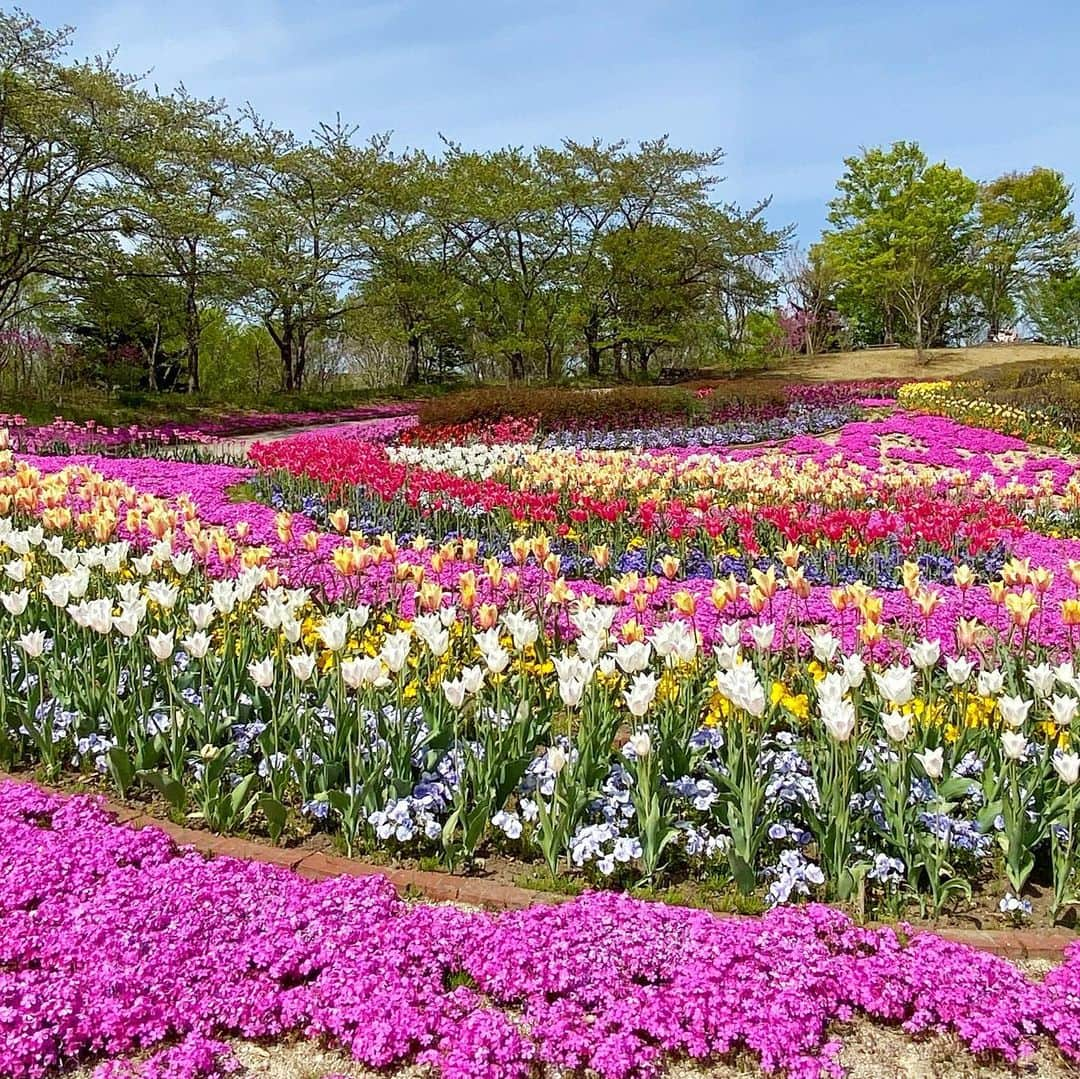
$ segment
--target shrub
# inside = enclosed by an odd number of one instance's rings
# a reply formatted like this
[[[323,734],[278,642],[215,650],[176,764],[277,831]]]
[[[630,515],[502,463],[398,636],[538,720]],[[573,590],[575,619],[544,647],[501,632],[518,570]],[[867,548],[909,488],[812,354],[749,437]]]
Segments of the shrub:
[[[509,419],[533,419],[542,430],[601,427],[608,428],[645,427],[717,418],[717,414],[767,409],[780,411],[786,402],[782,386],[774,381],[744,381],[714,385],[708,394],[698,393],[699,386],[653,387],[621,387],[610,389],[505,388],[480,388],[427,401],[420,408],[420,422],[425,428],[497,423]]]

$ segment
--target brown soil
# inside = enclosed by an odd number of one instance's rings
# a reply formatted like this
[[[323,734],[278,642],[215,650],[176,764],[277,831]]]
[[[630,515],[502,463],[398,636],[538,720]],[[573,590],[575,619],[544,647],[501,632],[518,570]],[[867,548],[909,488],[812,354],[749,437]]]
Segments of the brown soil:
[[[1018,362],[1031,362],[1066,356],[1080,359],[1080,350],[1057,346],[1033,344],[985,345],[966,348],[934,350],[926,352],[929,362],[920,365],[913,349],[880,349],[821,354],[810,357],[796,357],[783,361],[780,371],[785,377],[819,381],[908,378],[912,379],[974,377],[984,375],[1001,366]]]

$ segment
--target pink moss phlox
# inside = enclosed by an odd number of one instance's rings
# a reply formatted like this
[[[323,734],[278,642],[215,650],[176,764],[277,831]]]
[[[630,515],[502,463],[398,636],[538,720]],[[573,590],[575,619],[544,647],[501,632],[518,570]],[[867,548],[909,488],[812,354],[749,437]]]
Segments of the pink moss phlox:
[[[233,1064],[220,1038],[273,1038],[287,1034],[326,1038],[370,1068],[425,1062],[450,1079],[528,1077],[537,1064],[592,1070],[608,1079],[656,1075],[666,1057],[717,1058],[739,1049],[759,1057],[764,1068],[802,1079],[842,1074],[830,1028],[860,1015],[918,1032],[950,1031],[973,1051],[1018,1060],[1042,1040],[1051,1039],[1070,1058],[1080,1060],[1080,944],[1071,947],[1064,965],[1039,986],[1003,960],[922,932],[903,938],[891,930],[856,927],[842,912],[822,906],[780,908],[761,918],[735,918],[596,892],[564,904],[494,915],[402,902],[381,877],[308,881],[282,868],[180,851],[159,830],[118,827],[94,799],[46,795],[28,784],[0,783],[0,1075],[31,1079],[78,1060],[122,1058],[100,1066],[99,1078],[226,1075]],[[156,1051],[135,1070],[121,1059],[144,1050]]]

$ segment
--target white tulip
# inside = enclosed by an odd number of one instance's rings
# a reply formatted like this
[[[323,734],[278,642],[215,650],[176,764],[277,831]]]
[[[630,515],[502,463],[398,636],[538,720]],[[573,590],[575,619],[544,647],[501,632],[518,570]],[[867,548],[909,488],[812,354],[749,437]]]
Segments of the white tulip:
[[[172,611],[177,601],[180,592],[177,587],[162,581],[153,581],[147,587],[147,597],[166,611]]]
[[[317,634],[327,649],[333,652],[337,652],[343,649],[348,637],[348,615],[332,615],[326,617],[317,628]]]
[[[48,639],[44,631],[38,630],[25,633],[17,638],[17,644],[30,659],[38,658],[44,653]]]
[[[630,736],[627,743],[637,759],[643,759],[649,756],[651,752],[652,746],[651,738],[647,732],[642,731]]]
[[[1026,720],[1033,702],[1017,696],[1003,695],[997,700],[1003,721],[1010,727],[1017,728],[1022,726]]]
[[[864,661],[856,653],[843,656],[842,663],[843,676],[850,690],[861,687],[866,678],[866,667]]]
[[[1077,677],[1072,661],[1068,661],[1055,668],[1055,677],[1062,685],[1076,693],[1080,694],[1080,678]]]
[[[181,643],[186,651],[193,659],[202,660],[208,653],[211,643],[211,637],[203,631],[197,631],[181,639]]]
[[[535,643],[539,633],[539,623],[518,612],[509,611],[503,614],[502,622],[505,627],[511,635],[515,649],[521,651]]]
[[[14,559],[4,564],[4,572],[8,579],[16,583],[21,583],[26,580],[27,572],[27,564],[21,559]]]
[[[655,697],[659,682],[655,676],[651,674],[638,673],[623,697],[632,716],[640,718],[646,714]]]
[[[840,646],[840,640],[827,631],[819,631],[810,636],[810,641],[815,659],[824,664],[830,664],[836,656]]]
[[[399,631],[389,635],[385,638],[381,652],[382,661],[392,673],[399,673],[406,663],[411,647],[412,639],[410,634],[406,631]]]
[[[142,597],[142,590],[141,585],[137,582],[123,582],[117,585],[117,594],[119,602],[122,606],[127,606],[140,601]]]
[[[154,571],[154,557],[150,554],[146,554],[132,559],[132,565],[136,572],[141,576],[148,576]]]
[[[730,647],[739,647],[742,637],[742,631],[741,622],[736,620],[724,623],[721,627],[721,638],[724,644]]]
[[[770,649],[774,641],[776,628],[774,623],[759,624],[750,626],[750,634],[756,648],[762,651],[766,651]]]
[[[1027,741],[1022,734],[1012,731],[1005,731],[1002,735],[1002,747],[1006,759],[1018,761],[1024,758],[1028,747]]]
[[[441,658],[447,651],[449,647],[449,633],[444,629],[440,629],[437,633],[433,634],[426,639],[427,646],[432,654],[436,658]]]
[[[849,740],[854,732],[856,718],[853,704],[847,700],[842,700],[822,713],[822,720],[829,734],[839,742],[845,742]]]
[[[173,631],[152,634],[148,636],[147,641],[151,651],[155,658],[161,662],[168,660],[172,655],[174,646]]]
[[[944,766],[944,753],[943,748],[939,747],[935,749],[929,749],[915,754],[916,759],[920,762],[929,779],[935,781],[942,777]]]
[[[113,628],[124,637],[131,639],[138,632],[141,621],[140,612],[125,607],[119,616],[113,617]]]
[[[882,672],[874,674],[875,682],[880,693],[888,702],[895,706],[901,706],[910,702],[913,696],[914,673],[912,669],[894,664]]]
[[[931,641],[925,639],[914,643],[908,647],[908,653],[914,665],[921,670],[925,670],[936,665],[941,655],[940,641],[936,639]]]
[[[767,703],[764,688],[758,679],[756,672],[750,664],[743,664],[726,671],[719,671],[715,677],[720,693],[736,707],[760,719],[765,713]]]
[[[273,658],[269,656],[260,661],[253,661],[248,664],[248,672],[254,684],[260,688],[267,689],[273,684],[275,675]]]
[[[581,657],[587,661],[594,664],[598,661],[600,655],[604,649],[605,643],[601,636],[581,635],[576,642],[576,648]]]
[[[493,674],[499,674],[503,672],[508,665],[510,660],[510,653],[501,646],[483,653],[483,659],[489,671]]]
[[[646,642],[635,641],[617,646],[615,653],[617,665],[627,674],[634,674],[643,670],[648,666],[651,656],[652,646]]]
[[[463,668],[460,677],[468,693],[473,694],[479,693],[484,683],[485,674],[483,668],[478,665]]]
[[[453,708],[458,709],[462,707],[466,694],[465,685],[459,680],[443,680],[442,687],[445,696],[448,702]]]
[[[557,776],[565,767],[569,761],[568,754],[561,748],[556,746],[548,749],[546,755],[545,762],[547,769]]]
[[[93,601],[89,601],[86,605],[88,614],[88,626],[100,635],[105,635],[111,632],[113,623],[112,605],[109,599],[105,598]]]
[[[1080,777],[1080,755],[1073,753],[1059,753],[1055,754],[1052,760],[1053,766],[1060,779],[1067,785],[1074,785]]]
[[[997,669],[980,671],[977,680],[977,693],[983,697],[992,697],[1001,693],[1004,687],[1004,673]]]
[[[70,596],[70,583],[66,575],[56,575],[51,577],[42,577],[41,582],[42,591],[46,597],[56,608],[63,608],[67,606]]]
[[[194,566],[194,556],[190,551],[172,554],[171,560],[174,571],[181,577],[186,577],[192,570]]]
[[[1075,717],[1080,704],[1075,697],[1055,694],[1050,700],[1049,708],[1056,725],[1060,727],[1065,727],[1070,725]]]
[[[970,677],[975,668],[975,663],[965,657],[951,657],[946,660],[946,671],[951,682],[957,686],[963,685]]]
[[[227,580],[215,580],[211,586],[211,599],[216,610],[221,614],[226,615],[232,612],[237,602],[237,592],[233,583]]]
[[[29,592],[25,589],[15,591],[0,593],[0,600],[9,614],[16,617],[24,613],[27,607],[29,598]]]
[[[299,653],[288,656],[288,664],[293,675],[301,682],[306,682],[313,676],[316,660],[314,655],[307,653]]]
[[[561,699],[568,708],[579,708],[588,684],[584,680],[577,678],[558,679],[558,691]]]
[[[1055,670],[1050,664],[1044,663],[1040,665],[1029,667],[1025,671],[1025,680],[1033,690],[1037,698],[1045,698],[1051,694],[1056,680]]]
[[[881,713],[882,722],[887,736],[895,742],[904,742],[911,732],[911,720],[909,716],[894,710]]]

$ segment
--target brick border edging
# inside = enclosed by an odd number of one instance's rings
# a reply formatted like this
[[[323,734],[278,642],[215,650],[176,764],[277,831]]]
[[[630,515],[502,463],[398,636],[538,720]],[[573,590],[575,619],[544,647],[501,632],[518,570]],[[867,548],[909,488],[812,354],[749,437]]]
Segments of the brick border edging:
[[[455,877],[448,873],[381,866],[336,855],[286,848],[243,838],[221,836],[211,832],[183,827],[95,793],[80,794],[51,788],[27,779],[1,772],[0,779],[31,785],[57,797],[94,797],[118,824],[138,829],[154,827],[168,835],[178,847],[191,848],[207,856],[229,857],[281,866],[311,880],[322,880],[340,876],[384,876],[399,894],[414,890],[426,898],[438,902],[459,902],[492,910],[519,910],[535,905],[554,905],[570,900],[572,896],[538,891],[480,879]],[[931,929],[916,928],[916,932],[930,932],[942,938],[1015,961],[1037,959],[1061,961],[1066,946],[1080,937],[1064,929],[1036,930],[1014,929],[990,930],[947,927]]]

